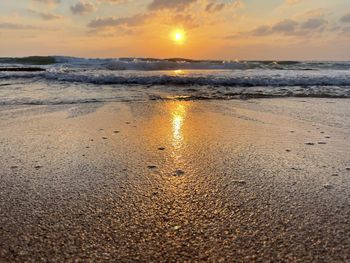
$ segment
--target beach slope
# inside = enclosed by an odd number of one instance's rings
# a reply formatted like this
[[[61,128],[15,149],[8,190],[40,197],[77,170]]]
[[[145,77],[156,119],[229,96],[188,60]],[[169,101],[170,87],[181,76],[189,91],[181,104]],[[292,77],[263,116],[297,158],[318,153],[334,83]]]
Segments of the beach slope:
[[[130,262],[174,262],[178,261],[243,262],[350,262],[350,100],[344,99],[262,99],[243,101],[168,101],[31,106],[0,106],[0,262],[95,262],[99,261]]]

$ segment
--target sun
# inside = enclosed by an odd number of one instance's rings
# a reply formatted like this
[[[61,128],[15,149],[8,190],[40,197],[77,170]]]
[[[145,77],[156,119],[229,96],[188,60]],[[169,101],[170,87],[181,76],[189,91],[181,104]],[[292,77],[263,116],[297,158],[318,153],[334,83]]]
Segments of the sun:
[[[184,43],[186,39],[186,32],[182,29],[177,29],[173,30],[173,31],[171,35],[171,39],[177,44],[184,44]]]

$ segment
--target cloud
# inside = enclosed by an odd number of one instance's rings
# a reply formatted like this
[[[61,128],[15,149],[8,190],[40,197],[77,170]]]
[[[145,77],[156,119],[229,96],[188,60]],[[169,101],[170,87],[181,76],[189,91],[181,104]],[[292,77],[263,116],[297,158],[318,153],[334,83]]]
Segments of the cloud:
[[[75,14],[77,14],[81,15],[93,12],[96,10],[96,6],[92,3],[88,1],[81,0],[80,2],[70,7],[71,11]]]
[[[328,24],[328,21],[322,18],[310,18],[303,22],[299,22],[291,19],[287,19],[276,23],[269,26],[265,25],[260,26],[252,30],[247,32],[243,32],[237,35],[230,36],[226,37],[229,39],[232,38],[236,38],[242,36],[268,36],[272,35],[281,34],[287,36],[305,36],[322,32],[325,30]]]
[[[0,23],[0,29],[18,30],[25,30],[34,29],[38,29],[38,27],[34,27],[36,26],[22,24],[12,23],[2,22],[4,23]]]
[[[265,25],[261,26],[255,29],[251,32],[252,34],[253,35],[258,36],[262,36],[267,35],[271,33],[271,28],[268,26],[263,26]]]
[[[349,36],[350,36],[350,26],[348,26],[342,29],[342,34]]]
[[[290,19],[287,19],[280,22],[279,22],[272,27],[271,31],[274,32],[287,33],[294,32],[297,26],[298,26],[298,22],[295,21]]]
[[[348,14],[347,14],[343,16],[340,18],[340,22],[346,23],[350,23],[350,13]]]
[[[235,9],[238,8],[242,7],[243,4],[241,0],[234,1],[228,2],[219,2],[216,0],[214,1],[212,1],[207,4],[205,10],[206,12],[211,13],[219,12],[225,9],[231,8],[231,7]]]
[[[170,9],[174,9],[178,11],[181,11],[185,9],[195,2],[197,2],[197,0],[154,0],[148,5],[149,10],[155,10]]]
[[[323,17],[327,15],[327,12],[328,14],[330,10],[325,8],[316,8],[318,9],[313,9],[306,12],[300,15],[299,17],[304,18],[308,18]]]
[[[324,19],[320,18],[310,18],[302,24],[302,28],[305,29],[318,29],[327,25],[328,21]]]
[[[93,28],[102,28],[111,27],[124,26],[133,27],[141,25],[143,25],[146,20],[152,15],[149,14],[137,14],[129,17],[117,18],[113,17],[105,18],[99,18],[91,21],[88,25],[88,27]]]
[[[44,12],[40,12],[35,10],[28,9],[29,12],[33,14],[38,16],[44,20],[48,21],[50,20],[54,20],[61,19],[62,17],[62,16],[51,13]]]

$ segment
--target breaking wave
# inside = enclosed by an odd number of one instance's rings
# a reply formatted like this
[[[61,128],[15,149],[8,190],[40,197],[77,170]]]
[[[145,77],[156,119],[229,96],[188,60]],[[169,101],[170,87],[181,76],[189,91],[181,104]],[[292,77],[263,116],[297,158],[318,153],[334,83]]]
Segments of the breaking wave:
[[[44,57],[40,56],[29,56],[31,57],[15,58],[0,58],[0,64],[29,65],[58,66],[63,66],[71,68],[78,67],[82,67],[92,69],[123,70],[140,70],[149,71],[172,70],[227,70],[233,70],[238,69],[245,70],[249,69],[304,70],[336,69],[341,70],[350,70],[350,62],[338,62],[328,61],[324,62],[314,61],[249,61],[227,60],[195,60],[180,58],[163,59],[145,58],[119,58],[95,59],[81,58],[62,56],[48,56]]]
[[[147,59],[131,58],[109,59],[91,59],[58,56],[52,57],[0,58],[0,105],[35,104],[35,105],[89,103],[115,101],[136,101],[172,99],[198,100],[203,99],[236,99],[278,97],[313,97],[336,98],[350,98],[350,62],[257,61],[233,61],[174,59]]]

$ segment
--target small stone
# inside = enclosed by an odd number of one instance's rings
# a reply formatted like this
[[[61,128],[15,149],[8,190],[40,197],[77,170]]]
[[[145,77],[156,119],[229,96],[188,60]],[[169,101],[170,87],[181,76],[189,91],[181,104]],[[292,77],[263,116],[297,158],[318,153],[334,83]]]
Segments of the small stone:
[[[318,144],[323,145],[327,144],[327,142],[318,142]]]
[[[290,149],[286,149],[286,152],[291,152],[291,150]]]
[[[346,170],[349,171],[350,171],[350,167],[347,167]]]
[[[129,125],[131,123],[129,122],[125,122],[125,124]]]
[[[38,169],[39,169],[43,167],[40,165],[38,165],[33,168]]]
[[[15,169],[19,167],[15,165],[10,167],[11,169]]]
[[[113,132],[116,133],[116,134],[121,132],[119,131],[116,130],[116,131]]]
[[[95,140],[91,139],[89,140],[92,142]]]
[[[104,129],[99,129],[100,131],[104,131]]]
[[[291,130],[290,133],[295,133],[295,131],[293,130]]]
[[[328,136],[325,136],[326,139],[330,139],[332,137]]]
[[[102,137],[103,140],[107,140],[109,138],[105,137]]]
[[[158,150],[163,151],[165,150],[165,147],[159,147]]]
[[[332,176],[337,177],[335,176],[339,176],[339,175],[335,173],[336,174],[332,174]]]
[[[146,167],[150,168],[148,169],[154,169],[158,167],[154,165],[150,165]]]
[[[182,227],[179,226],[174,226],[174,230],[178,230]]]
[[[311,142],[306,142],[305,145],[315,145],[315,143]]]
[[[241,180],[234,180],[233,183],[242,184],[242,185],[247,183],[245,182],[247,181]]]
[[[178,168],[175,172],[175,176],[181,176],[185,174],[185,172],[183,170],[179,169]]]
[[[319,132],[322,134],[326,133],[322,131],[323,132]]]
[[[323,186],[325,187],[323,188],[327,189],[331,189],[335,188],[331,185],[327,184]]]

